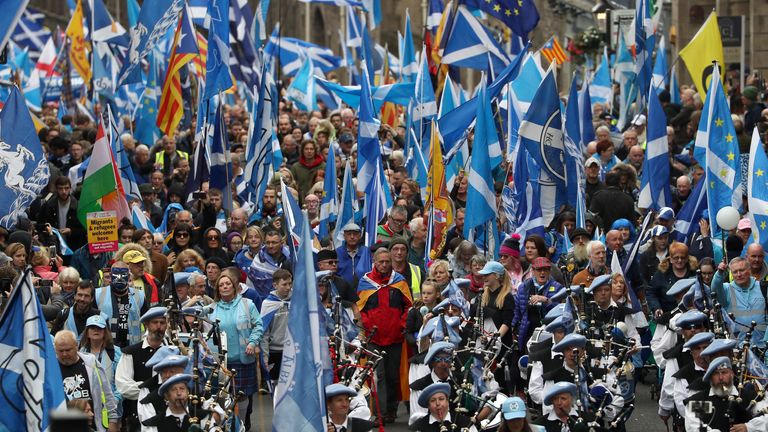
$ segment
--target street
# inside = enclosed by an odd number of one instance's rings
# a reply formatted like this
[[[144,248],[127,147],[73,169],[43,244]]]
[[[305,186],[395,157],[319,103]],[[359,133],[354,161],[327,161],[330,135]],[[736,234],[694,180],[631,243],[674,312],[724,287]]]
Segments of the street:
[[[666,432],[667,429],[657,415],[658,402],[651,400],[649,385],[638,383],[636,395],[636,408],[627,424],[627,432]],[[255,394],[253,413],[251,417],[252,432],[267,432],[271,430],[272,420],[272,398],[268,395]],[[400,432],[408,430],[405,406],[401,404],[397,422],[386,426],[386,430]],[[650,382],[650,374],[645,381]]]

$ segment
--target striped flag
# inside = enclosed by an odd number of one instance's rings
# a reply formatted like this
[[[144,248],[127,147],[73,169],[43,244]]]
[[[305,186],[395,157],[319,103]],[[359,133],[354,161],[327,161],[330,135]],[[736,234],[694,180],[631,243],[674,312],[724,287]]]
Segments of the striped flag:
[[[544,45],[541,49],[542,54],[550,63],[555,62],[559,65],[562,65],[568,59],[561,45],[555,36],[552,36]]]
[[[197,76],[202,79],[205,79],[206,64],[208,49],[207,39],[202,35],[195,31],[199,54],[199,55],[194,57],[193,62],[194,63]]]
[[[174,135],[177,127],[181,120],[184,112],[181,90],[181,76],[180,71],[198,55],[197,46],[193,37],[194,32],[186,7],[181,13],[174,37],[170,58],[162,90],[156,123],[159,128],[170,137]]]

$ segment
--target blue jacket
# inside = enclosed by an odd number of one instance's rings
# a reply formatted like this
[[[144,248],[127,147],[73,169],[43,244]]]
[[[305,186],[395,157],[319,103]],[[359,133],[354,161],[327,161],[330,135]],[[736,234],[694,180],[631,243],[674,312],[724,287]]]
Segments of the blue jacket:
[[[249,279],[253,285],[259,300],[256,305],[257,309],[261,307],[261,301],[266,298],[273,289],[272,282],[272,274],[279,268],[286,268],[290,270],[290,264],[288,248],[284,246],[282,252],[282,256],[278,263],[271,255],[267,253],[263,246],[250,265],[247,272]]]
[[[757,324],[752,336],[752,342],[757,346],[764,346],[764,337],[768,320],[766,308],[766,302],[759,284],[754,277],[750,277],[748,287],[742,287],[733,282],[724,282],[725,272],[717,271],[711,283],[712,291],[717,294],[717,299],[728,313],[732,313],[736,322],[746,325],[753,321]],[[747,328],[737,324],[735,329],[740,340],[744,340]]]
[[[359,279],[372,269],[372,257],[369,249],[364,246],[360,245],[352,258],[347,250],[345,242],[340,247],[336,249],[338,260],[337,274],[356,289]]]
[[[237,295],[234,299],[228,302],[221,300],[214,305],[209,317],[212,321],[220,320],[220,330],[226,332],[227,338],[227,357],[229,361],[244,364],[251,364],[255,362],[257,356],[249,356],[245,354],[246,345],[253,344],[258,347],[261,341],[263,333],[262,320],[258,310],[252,301]]]
[[[559,283],[550,278],[545,284],[537,289],[534,283],[534,277],[523,282],[518,289],[515,299],[515,314],[511,326],[513,329],[517,327],[518,340],[520,348],[524,349],[530,337],[534,327],[539,325],[539,321],[545,316],[547,312],[555,306],[555,303],[549,303],[541,305],[529,305],[529,298],[533,295],[542,295],[549,298],[556,294],[562,287]]]

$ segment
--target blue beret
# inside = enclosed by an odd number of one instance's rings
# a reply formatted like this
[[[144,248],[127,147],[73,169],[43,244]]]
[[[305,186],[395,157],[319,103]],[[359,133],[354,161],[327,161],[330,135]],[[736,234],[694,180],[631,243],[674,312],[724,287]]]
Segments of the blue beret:
[[[448,351],[452,353],[456,347],[452,343],[444,341],[440,341],[432,344],[429,349],[424,359],[424,364],[428,365],[434,356],[443,351]]]
[[[703,313],[695,309],[693,309],[685,312],[679,316],[677,318],[674,325],[679,329],[689,328],[690,327],[699,325],[703,323],[707,320],[707,316]]]
[[[567,297],[567,293],[568,289],[565,287],[563,287],[553,295],[550,299],[553,302],[558,302],[563,300]],[[581,290],[581,285],[572,285],[570,288],[572,294],[579,294]]]
[[[141,322],[144,323],[153,319],[160,318],[164,317],[167,310],[165,307],[157,306],[149,309],[141,318]]]
[[[167,380],[159,387],[158,394],[162,395],[174,385],[180,383],[185,383],[188,387],[192,377],[192,376],[188,374],[176,374],[171,377]]]
[[[573,319],[569,320],[566,319],[562,316],[560,316],[545,326],[545,330],[550,333],[555,333],[553,332],[559,329],[565,329],[566,333],[570,333],[574,329],[573,323]],[[569,323],[571,325],[565,325]]]
[[[556,344],[552,347],[552,351],[557,352],[563,352],[569,348],[583,348],[586,346],[587,338],[582,335],[576,333],[572,333],[565,336],[560,342]]]
[[[605,385],[601,384],[596,384],[591,388],[589,390],[589,398],[590,402],[596,406],[606,406],[611,404],[613,400],[613,396],[609,389]]]
[[[563,312],[565,305],[562,303],[556,305],[549,311],[548,311],[543,320],[544,323],[548,323],[553,321],[555,319],[563,314]]]
[[[611,275],[609,274],[607,275],[603,275],[596,277],[590,285],[585,291],[585,293],[590,294],[598,287],[607,284],[609,284],[611,280]]]
[[[688,278],[684,279],[680,279],[671,286],[667,292],[667,295],[672,296],[688,291],[696,282],[696,278]]]
[[[572,397],[576,397],[577,388],[575,384],[570,382],[561,381],[554,384],[546,391],[544,397],[543,401],[544,405],[552,405],[552,399],[556,396],[563,393],[569,393]]]
[[[160,346],[157,350],[149,360],[145,364],[145,366],[151,368],[160,362],[166,357],[170,355],[179,355],[180,353],[179,348],[175,346]]]
[[[346,395],[350,397],[356,396],[356,392],[351,388],[342,384],[338,383],[334,383],[325,387],[325,394],[326,400],[340,395]]]
[[[511,420],[521,418],[525,418],[527,414],[526,406],[524,401],[519,397],[515,396],[513,397],[507,397],[502,404],[502,410],[503,416],[505,420]]]
[[[158,372],[163,369],[170,367],[179,367],[186,368],[186,367],[190,359],[186,356],[172,354],[167,356],[159,362],[153,366],[153,371]]]
[[[104,317],[100,314],[96,314],[88,318],[86,322],[86,327],[94,326],[102,329],[106,329],[107,323]]]
[[[191,273],[187,272],[175,272],[174,275],[174,281],[176,285],[180,285],[182,284],[189,285],[189,277]]]
[[[721,351],[731,351],[738,345],[738,341],[734,339],[714,339],[709,346],[702,351],[700,355],[710,356],[715,354]]]
[[[434,394],[438,393],[442,393],[446,395],[446,396],[450,396],[450,385],[446,383],[439,382],[431,384],[424,389],[419,396],[418,401],[419,405],[424,408],[428,408],[429,404],[429,400]]]
[[[183,313],[197,316],[201,316],[203,313],[203,307],[199,305],[194,305],[192,306],[184,307],[182,310]]]
[[[199,267],[195,266],[190,266],[183,269],[183,272],[190,274],[194,273],[203,274],[203,272]]]
[[[715,336],[712,332],[702,332],[696,334],[684,343],[683,347],[687,349],[703,344],[710,344],[714,340]]]
[[[446,298],[433,308],[433,313],[440,313],[444,311],[448,306],[452,305],[460,309],[464,308],[461,302],[458,297],[450,297]]]
[[[726,357],[719,357],[711,361],[703,377],[703,381],[708,381],[712,374],[716,371],[720,369],[731,369],[732,365],[730,358]]]

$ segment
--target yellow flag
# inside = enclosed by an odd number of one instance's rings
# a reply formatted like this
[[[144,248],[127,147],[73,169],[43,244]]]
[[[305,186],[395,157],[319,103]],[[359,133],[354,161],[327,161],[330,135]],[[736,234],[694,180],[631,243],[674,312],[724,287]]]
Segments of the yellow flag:
[[[717,61],[721,77],[725,76],[723,68],[725,66],[723,49],[720,31],[718,25],[716,13],[713,11],[699,30],[689,43],[679,52],[679,56],[683,59],[702,100],[706,99],[706,94],[713,69],[713,61]]]
[[[436,122],[432,122],[430,150],[430,161],[427,190],[428,195],[425,207],[429,212],[428,243],[430,247],[430,259],[435,259],[444,248],[448,230],[454,221],[454,208],[447,189],[445,179],[445,170]],[[413,151],[420,151],[416,147]]]
[[[78,0],[75,10],[66,30],[66,35],[70,38],[69,58],[72,65],[83,79],[87,86],[89,85],[92,75],[91,65],[88,59],[88,54],[86,50],[86,42],[84,37],[83,24],[83,12],[81,0]]]

